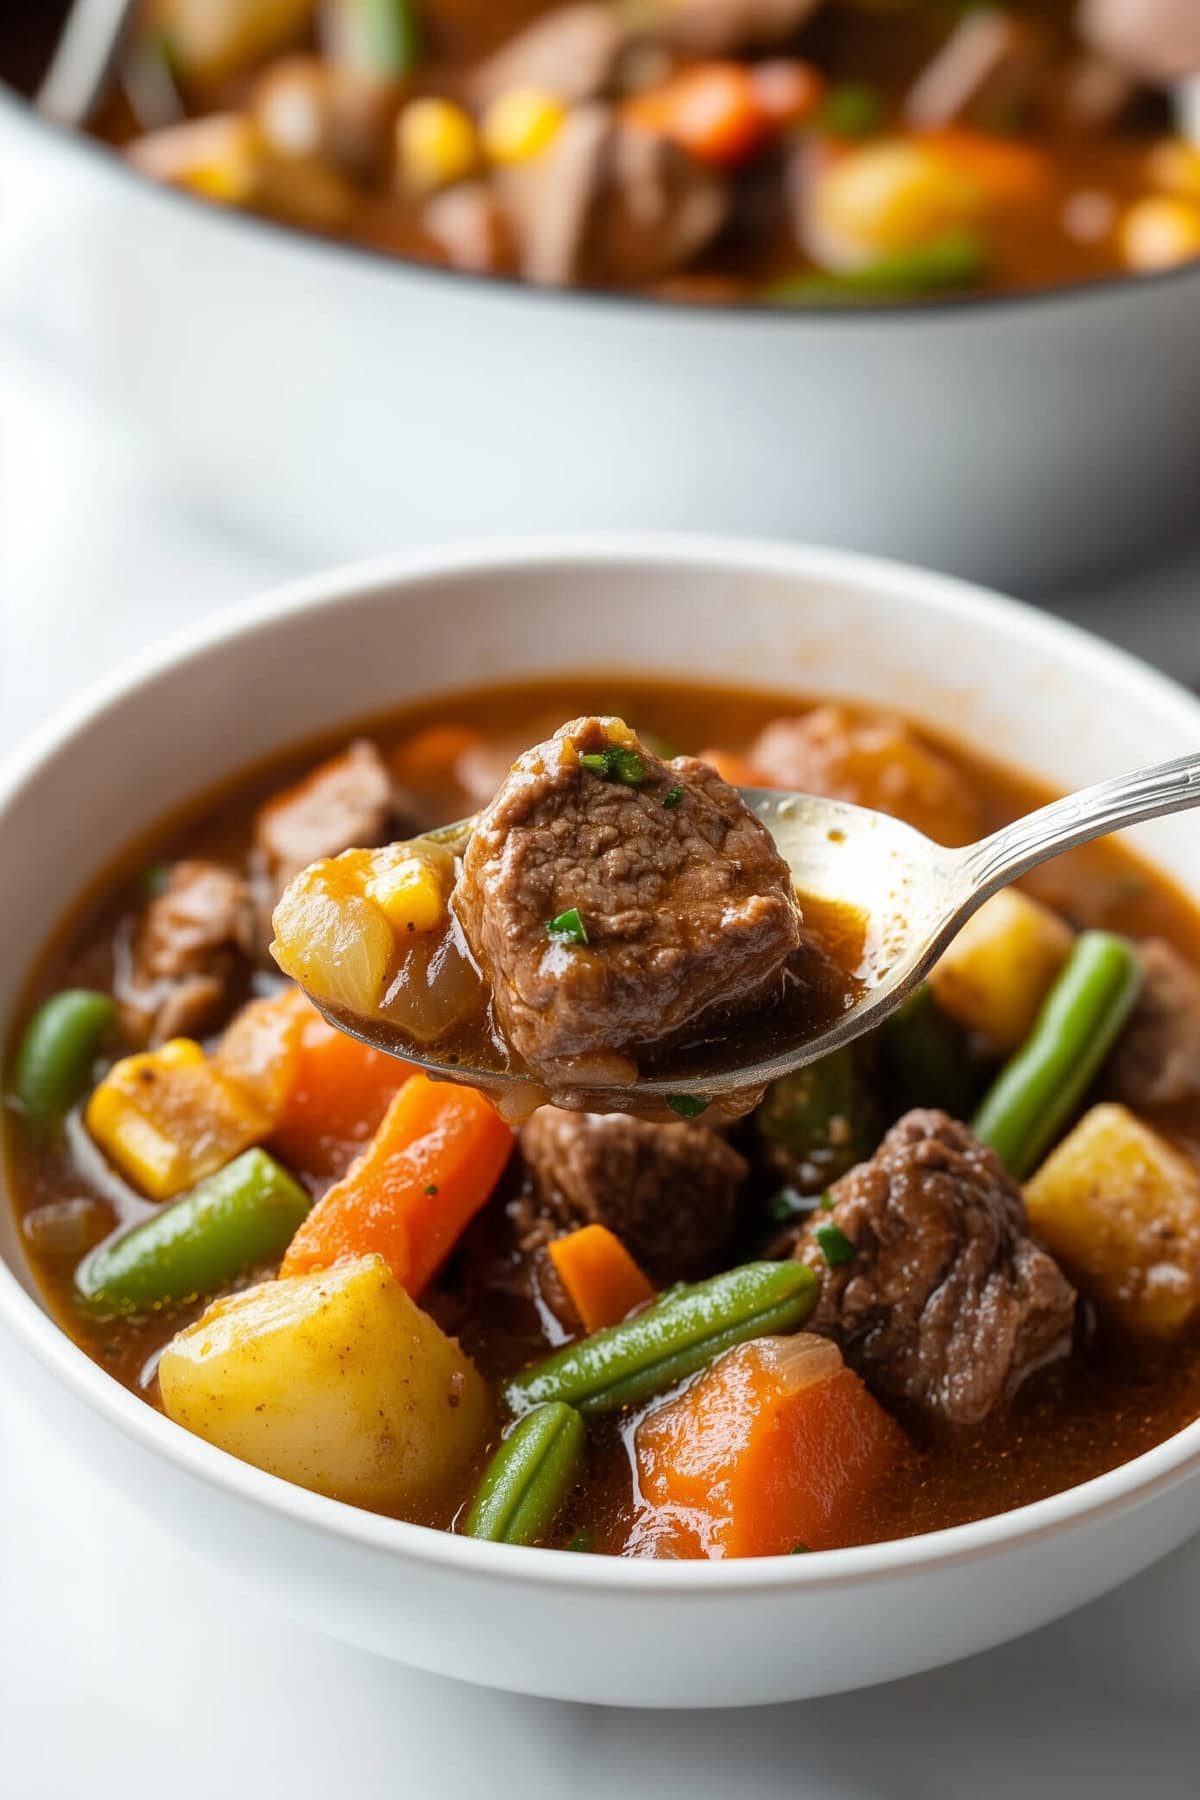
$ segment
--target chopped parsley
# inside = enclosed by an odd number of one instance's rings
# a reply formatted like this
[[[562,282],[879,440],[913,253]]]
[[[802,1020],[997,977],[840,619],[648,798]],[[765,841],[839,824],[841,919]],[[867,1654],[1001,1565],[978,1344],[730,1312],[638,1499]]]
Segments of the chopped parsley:
[[[548,935],[553,941],[583,945],[588,943],[587,932],[578,909],[573,907],[561,913],[553,919],[546,921],[545,928]]]
[[[430,1183],[425,1187],[424,1192],[426,1196],[432,1197],[437,1195],[439,1191],[438,1187],[436,1183]]]
[[[830,1212],[834,1210],[835,1203],[831,1194],[827,1192],[821,1196],[819,1203],[820,1210]]]
[[[580,754],[578,759],[581,767],[603,779],[634,787],[640,787],[646,780],[646,768],[642,756],[636,751],[613,746],[601,753],[590,753]]]
[[[842,1266],[855,1258],[856,1248],[836,1224],[829,1224],[817,1228],[814,1235],[828,1266],[833,1267]]]
[[[156,897],[165,891],[169,881],[170,871],[168,865],[162,862],[152,862],[141,871],[140,882],[143,893],[150,897]]]
[[[580,1553],[588,1553],[592,1551],[594,1544],[594,1535],[590,1529],[585,1527],[576,1532],[564,1547],[568,1551]]]
[[[790,1554],[794,1555],[811,1553],[808,1545],[800,1543],[791,1548]]]
[[[685,790],[682,785],[676,784],[669,789],[662,800],[663,807],[672,811],[679,803],[684,796]]]
[[[666,1096],[666,1103],[672,1110],[685,1119],[691,1119],[697,1117],[706,1109],[708,1102],[705,1098],[698,1096],[678,1094]]]

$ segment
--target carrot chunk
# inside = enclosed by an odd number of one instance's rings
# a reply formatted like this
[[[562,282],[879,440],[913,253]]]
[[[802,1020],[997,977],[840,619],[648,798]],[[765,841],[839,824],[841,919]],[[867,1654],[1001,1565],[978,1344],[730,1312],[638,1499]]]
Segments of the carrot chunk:
[[[777,784],[772,781],[744,755],[717,747],[699,752],[699,760],[713,768],[723,780],[735,787],[769,787]]]
[[[716,61],[696,64],[672,76],[660,86],[636,96],[626,103],[626,116],[634,124],[673,140],[698,160],[720,167],[736,165],[756,153],[772,133],[776,119],[763,105],[749,70],[741,63]]]
[[[284,1277],[329,1267],[343,1259],[376,1253],[383,1257],[398,1280],[415,1297],[426,1287],[471,1219],[488,1200],[511,1154],[513,1135],[481,1093],[471,1088],[433,1083],[423,1074],[413,1074],[393,1099],[366,1151],[314,1207],[290,1244],[280,1272]]]
[[[940,151],[963,173],[974,179],[994,203],[1020,205],[1035,201],[1046,194],[1051,184],[1053,166],[1042,151],[1023,143],[958,127],[947,127],[922,134],[921,141]]]
[[[231,1023],[213,1057],[222,1074],[248,1090],[274,1121],[269,1146],[291,1168],[318,1177],[340,1177],[375,1133],[392,1099],[411,1073],[407,1065],[331,1026],[298,989],[292,989],[248,1004]]]
[[[800,1547],[816,1550],[854,1541],[865,1507],[906,1449],[902,1430],[870,1395],[831,1342],[809,1333],[794,1337],[757,1339],[727,1352],[689,1387],[647,1416],[637,1428],[635,1444],[643,1511],[634,1527],[629,1549],[642,1554],[714,1559],[788,1553]]]
[[[654,1299],[655,1289],[616,1235],[603,1225],[591,1224],[552,1241],[548,1248],[549,1257],[572,1305],[584,1327],[589,1333],[620,1322],[637,1306]]]

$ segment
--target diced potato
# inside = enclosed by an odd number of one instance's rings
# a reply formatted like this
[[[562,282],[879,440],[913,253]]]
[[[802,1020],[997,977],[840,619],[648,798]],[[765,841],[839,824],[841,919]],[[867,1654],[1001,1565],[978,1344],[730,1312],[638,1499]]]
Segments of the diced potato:
[[[222,80],[253,67],[256,62],[298,40],[313,16],[313,0],[155,0],[154,19],[167,35],[173,57],[184,76],[204,81]]]
[[[1133,1333],[1157,1337],[1171,1336],[1187,1323],[1200,1303],[1200,1171],[1168,1142],[1122,1106],[1103,1103],[1092,1108],[1026,1184],[1025,1198],[1031,1228],[1073,1281],[1102,1310]]]
[[[226,1078],[208,1062],[201,1047],[190,1039],[173,1039],[157,1050],[128,1057],[115,1064],[95,1089],[85,1112],[86,1125],[94,1140],[126,1178],[154,1200],[165,1200],[187,1189],[269,1134],[272,1121],[249,1093]]]
[[[970,919],[932,971],[929,979],[940,1007],[967,1028],[979,1032],[998,1053],[1006,1055],[1017,1048],[1028,1035],[1049,990],[1070,953],[1074,936],[1066,923],[1053,911],[1012,888],[997,893]]]
[[[273,914],[275,937],[270,950],[279,966],[320,1003],[341,1007],[357,1015],[369,1015],[379,1006],[396,948],[394,931],[383,911],[363,891],[369,870],[361,852],[352,852],[306,869],[289,884]]]
[[[164,1408],[172,1420],[242,1459],[304,1487],[358,1505],[420,1517],[450,1500],[466,1468],[484,1443],[489,1425],[488,1391],[471,1361],[409,1297],[380,1257],[372,1254],[317,1273],[267,1282],[218,1301],[167,1346],[158,1366]]]
[[[838,155],[813,176],[805,213],[807,244],[816,261],[835,273],[852,272],[880,259],[926,245],[954,230],[979,220],[987,205],[986,190],[943,152],[914,140],[886,139]]]
[[[399,116],[396,126],[397,171],[403,192],[423,197],[469,177],[478,167],[481,153],[477,129],[469,113],[453,102],[439,97],[421,97],[410,102]]]
[[[556,137],[566,118],[566,108],[556,95],[546,90],[534,88],[511,88],[497,95],[486,107],[480,125],[480,135],[485,153],[494,164],[516,164],[531,160],[546,150]]]

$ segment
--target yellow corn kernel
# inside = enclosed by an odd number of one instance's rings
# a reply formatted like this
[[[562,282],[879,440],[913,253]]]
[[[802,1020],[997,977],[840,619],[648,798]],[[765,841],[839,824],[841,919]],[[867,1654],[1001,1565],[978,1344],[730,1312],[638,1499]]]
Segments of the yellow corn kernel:
[[[483,115],[480,130],[483,146],[489,159],[494,163],[511,164],[530,160],[546,149],[556,136],[566,117],[566,107],[552,92],[534,88],[513,88],[500,93],[488,105]]]
[[[851,271],[883,257],[924,246],[952,230],[977,220],[985,208],[988,196],[981,184],[933,147],[904,140],[884,140],[840,155],[814,177],[808,198],[806,228],[811,254],[825,267],[837,272]]]
[[[432,932],[446,921],[445,893],[439,871],[420,856],[412,855],[381,869],[366,883],[366,896],[378,905],[395,931],[402,934]]]
[[[414,100],[404,108],[396,123],[396,141],[399,177],[403,188],[414,195],[426,195],[465,179],[475,171],[480,161],[479,139],[473,119],[463,108],[448,100],[431,97]]]
[[[130,1056],[115,1064],[94,1091],[85,1113],[87,1127],[96,1143],[127,1179],[154,1200],[166,1200],[190,1187],[270,1132],[272,1122],[247,1094],[211,1067],[198,1043],[176,1038],[155,1051]]]
[[[1148,273],[1170,269],[1200,256],[1200,205],[1175,196],[1148,196],[1133,204],[1126,213],[1120,227],[1120,244],[1126,266],[1137,272]]]
[[[1182,139],[1165,139],[1151,151],[1147,160],[1147,174],[1151,185],[1162,192],[1200,203],[1200,147]]]

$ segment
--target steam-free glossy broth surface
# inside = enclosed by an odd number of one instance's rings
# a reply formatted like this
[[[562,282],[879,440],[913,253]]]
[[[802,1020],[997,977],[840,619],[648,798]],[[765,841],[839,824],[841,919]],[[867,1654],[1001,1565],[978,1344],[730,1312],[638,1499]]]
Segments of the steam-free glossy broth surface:
[[[455,695],[314,742],[206,797],[116,860],[111,873],[76,908],[32,978],[25,1012],[59,988],[94,988],[128,1002],[141,920],[178,858],[251,869],[258,808],[355,737],[368,737],[405,787],[405,804],[426,828],[471,812],[519,751],[576,714],[620,714],[666,754],[719,752],[735,771],[767,724],[805,710],[790,696],[613,679],[568,679]],[[1080,1304],[1069,1354],[1026,1376],[1010,1399],[984,1420],[962,1426],[891,1398],[886,1406],[907,1434],[907,1448],[891,1477],[854,1509],[852,1520],[828,1541],[864,1541],[934,1530],[1011,1508],[1073,1485],[1130,1459],[1200,1415],[1200,1362],[1190,1330],[1155,1343],[1121,1331],[1086,1299]],[[29,1259],[56,1319],[93,1359],[151,1406],[161,1405],[155,1367],[160,1349],[208,1304],[208,1294],[137,1317],[96,1318],[81,1304],[73,1284],[76,1264],[102,1237],[158,1210],[116,1174],[75,1107],[62,1133],[40,1142],[15,1108],[7,1119],[8,1184]],[[444,1329],[458,1337],[492,1389],[581,1330],[564,1310],[543,1252],[524,1248],[516,1220],[528,1224],[532,1178],[519,1152],[420,1302]],[[1200,918],[1177,889],[1113,844],[1064,856],[1034,876],[1028,890],[1076,926],[1163,937],[1191,959],[1200,961]],[[583,1529],[592,1548],[617,1554],[634,1543],[638,1504],[634,1436],[643,1407],[589,1422],[585,1461],[546,1541],[563,1545]],[[777,1253],[781,1228],[794,1220],[795,1194],[781,1196],[778,1172],[752,1142],[753,1118],[729,1127],[749,1162],[728,1244],[687,1276]],[[990,830],[1047,797],[1037,785],[920,733],[921,748],[951,772],[959,837],[966,804],[972,834]],[[333,1131],[309,1166],[294,1156],[290,1170],[312,1194],[324,1194],[368,1139],[367,1129],[354,1121]],[[450,1527],[472,1495],[494,1434],[435,1502],[400,1510],[422,1522]],[[1200,1149],[1200,1108],[1188,1101],[1141,1114],[1186,1155]],[[871,1149],[901,1105],[870,1046],[863,1065],[871,1097]],[[260,952],[242,994],[278,992],[280,979]],[[211,1047],[228,1021],[217,1015],[199,1037]],[[237,1276],[235,1289],[273,1272],[260,1267]],[[851,709],[838,715],[845,730],[864,720]]]

